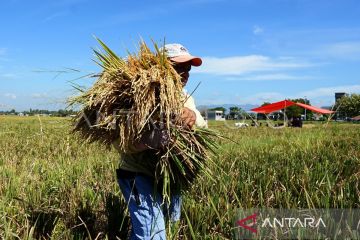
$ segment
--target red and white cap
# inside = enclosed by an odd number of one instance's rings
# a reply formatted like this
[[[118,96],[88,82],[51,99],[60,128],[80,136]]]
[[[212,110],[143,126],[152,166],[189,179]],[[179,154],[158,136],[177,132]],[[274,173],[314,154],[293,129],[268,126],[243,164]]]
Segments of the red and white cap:
[[[166,53],[169,59],[177,63],[181,63],[188,62],[190,61],[192,66],[200,66],[202,63],[202,59],[198,57],[194,56],[192,56],[186,48],[182,45],[177,43],[172,43],[174,44],[167,44],[164,46],[165,50]]]

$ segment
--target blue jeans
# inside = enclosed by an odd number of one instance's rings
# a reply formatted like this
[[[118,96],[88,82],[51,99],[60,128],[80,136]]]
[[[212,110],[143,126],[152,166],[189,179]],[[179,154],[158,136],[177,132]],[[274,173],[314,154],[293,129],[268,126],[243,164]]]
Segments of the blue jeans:
[[[170,206],[164,206],[162,202],[162,195],[154,192],[154,179],[142,174],[138,174],[122,170],[120,170],[120,174],[118,174],[118,182],[127,204],[130,215],[132,227],[131,235],[130,239],[132,240],[137,239],[166,240],[165,218],[167,218],[173,222],[180,220],[181,206],[181,195],[176,195],[172,197]]]

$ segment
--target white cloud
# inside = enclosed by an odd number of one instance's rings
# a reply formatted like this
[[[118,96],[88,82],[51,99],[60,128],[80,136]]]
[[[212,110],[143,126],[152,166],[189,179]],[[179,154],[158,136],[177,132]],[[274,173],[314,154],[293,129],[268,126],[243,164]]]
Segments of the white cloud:
[[[281,73],[277,73],[273,74],[263,74],[246,76],[238,77],[226,77],[225,80],[234,81],[264,81],[281,80],[285,81],[292,80],[307,80],[314,79],[313,77],[309,76],[295,76],[287,74]]]
[[[338,92],[343,92],[351,94],[352,93],[360,93],[360,85],[345,85],[341,86],[325,87],[320,88],[316,88],[311,90],[305,91],[300,92],[292,96],[289,97],[292,98],[303,98],[305,97],[310,100],[311,105],[319,107],[326,106],[330,106],[334,104],[335,100],[335,93]]]
[[[274,102],[283,100],[286,98],[283,94],[276,92],[259,92],[261,93],[257,93],[250,96],[244,97],[240,100],[245,104],[261,104],[265,102]]]
[[[0,74],[0,80],[1,78],[12,79],[16,78],[16,75],[11,73],[6,73],[4,74]]]
[[[338,86],[330,87],[319,88],[299,93],[299,96],[307,96],[308,98],[327,97],[334,97],[335,92],[355,93],[360,93],[360,85],[346,85],[342,86]]]
[[[320,48],[319,53],[330,57],[337,58],[352,60],[356,60],[360,59],[360,42],[358,41],[356,42],[340,42],[332,44],[327,45]]]
[[[47,93],[34,93],[30,95],[32,96],[30,97],[35,98],[47,98],[48,97]]]
[[[202,98],[197,101],[197,106],[203,105],[207,106],[205,105],[212,105],[223,104],[230,101],[226,100],[228,99],[220,98]]]
[[[275,102],[290,98],[290,99],[303,98],[305,97],[310,100],[311,105],[319,107],[325,106],[329,106],[333,104],[335,99],[335,92],[358,93],[360,93],[360,85],[345,85],[343,86],[336,86],[332,87],[318,88],[293,94],[280,93],[276,92],[263,92],[257,93],[253,95],[241,98],[238,102],[256,104],[261,104],[264,102]]]
[[[14,94],[12,93],[5,93],[4,96],[8,98],[15,99],[18,97]]]
[[[264,29],[260,27],[257,25],[256,24],[253,28],[253,33],[254,35],[258,35],[264,32]]]
[[[213,105],[232,104],[230,103],[236,104],[247,105],[245,104],[255,105],[259,105],[265,102],[274,102],[282,100],[289,97],[277,92],[260,92],[258,93],[246,96],[244,95],[236,95],[220,94],[216,96],[208,96],[205,98],[198,99],[198,105]]]
[[[207,96],[206,98],[198,99],[198,105],[210,105],[212,104],[219,105],[227,103],[245,104],[260,105],[265,102],[271,102],[271,103],[279,101],[286,99],[291,99],[302,98],[306,97],[310,101],[311,105],[318,107],[329,106],[334,105],[335,96],[335,92],[360,93],[360,85],[346,85],[342,86],[338,86],[322,88],[317,88],[310,90],[296,93],[278,92],[260,92],[249,95],[235,95],[220,94],[216,96]]]
[[[280,70],[289,69],[303,68],[312,66],[311,64],[303,61],[298,60],[294,58],[288,57],[282,57],[274,59],[266,56],[258,55],[250,55],[246,56],[237,56],[221,58],[213,57],[203,57],[203,66],[200,68],[194,68],[194,73],[203,73],[219,75],[242,75],[247,73],[265,71],[276,71]]]

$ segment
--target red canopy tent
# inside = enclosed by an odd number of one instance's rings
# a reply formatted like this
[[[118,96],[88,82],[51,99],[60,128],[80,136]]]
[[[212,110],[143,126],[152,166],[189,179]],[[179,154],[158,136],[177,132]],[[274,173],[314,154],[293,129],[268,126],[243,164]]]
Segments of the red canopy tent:
[[[311,111],[323,114],[331,114],[335,112],[336,111],[326,110],[328,109],[323,109],[308,105],[301,103],[294,103],[299,106],[307,109]]]
[[[256,108],[250,110],[259,113],[270,113],[278,110],[285,109],[285,108],[290,106],[295,105],[305,108],[314,112],[320,113],[323,114],[330,114],[335,112],[325,109],[318,108],[316,107],[301,103],[296,103],[288,100],[285,100],[277,102],[271,104]]]

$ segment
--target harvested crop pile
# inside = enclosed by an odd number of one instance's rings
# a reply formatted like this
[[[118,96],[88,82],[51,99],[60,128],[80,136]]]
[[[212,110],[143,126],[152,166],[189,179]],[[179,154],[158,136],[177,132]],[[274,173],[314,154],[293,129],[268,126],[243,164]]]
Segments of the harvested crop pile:
[[[130,54],[125,58],[119,57],[108,47],[98,38],[102,51],[93,50],[97,58],[96,62],[101,66],[102,70],[93,86],[87,90],[82,90],[79,96],[74,97],[69,100],[70,105],[78,105],[81,109],[73,120],[74,126],[73,130],[90,142],[98,141],[108,146],[115,142],[119,144],[118,148],[125,153],[131,153],[131,147],[145,134],[155,128],[165,129],[170,140],[166,146],[157,150],[158,161],[154,175],[156,180],[162,184],[161,188],[165,198],[170,196],[172,189],[187,189],[201,170],[205,170],[206,173],[210,173],[206,165],[211,161],[209,153],[215,151],[217,147],[215,140],[219,135],[211,130],[199,128],[191,129],[183,125],[180,116],[186,98],[182,90],[181,78],[174,69],[172,63],[166,56],[165,51],[160,49],[154,42],[155,53],[142,41],[139,45],[139,52],[135,54]]]

